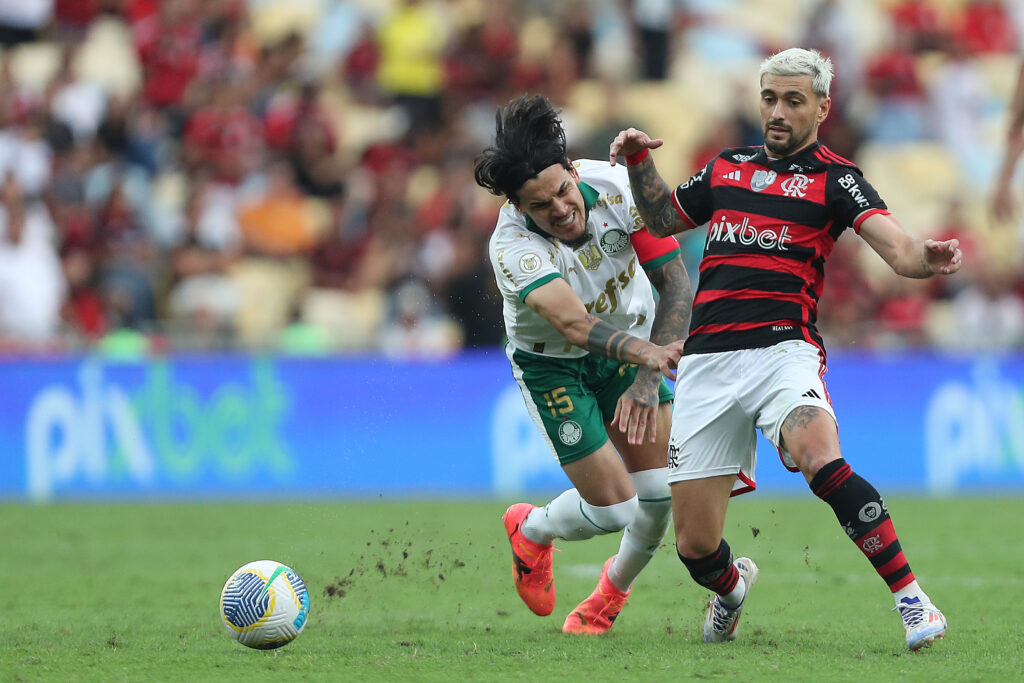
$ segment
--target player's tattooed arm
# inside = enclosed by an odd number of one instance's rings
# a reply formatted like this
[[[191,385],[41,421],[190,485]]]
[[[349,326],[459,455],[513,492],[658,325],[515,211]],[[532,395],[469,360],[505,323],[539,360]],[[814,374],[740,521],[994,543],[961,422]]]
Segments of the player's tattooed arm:
[[[583,323],[590,326],[586,336],[586,342],[579,344],[589,352],[615,360],[657,370],[671,379],[675,379],[675,370],[683,350],[683,341],[677,341],[667,345],[655,344],[620,330],[588,312]]]
[[[687,334],[692,307],[692,286],[681,257],[678,253],[672,259],[657,267],[647,271],[648,277],[657,291],[659,296],[650,338],[653,343],[663,345],[685,338]],[[642,368],[638,376],[652,382],[660,382],[660,373]]]
[[[657,267],[647,271],[648,278],[658,292],[659,298],[651,334],[651,341],[657,344],[666,344],[686,337],[692,308],[692,286],[681,256],[677,253],[672,259]]]
[[[636,206],[650,233],[658,237],[664,237],[684,231],[687,227],[673,205],[671,196],[672,190],[659,174],[650,156],[642,162],[627,167]]]
[[[531,308],[548,321],[571,344],[591,352],[620,362],[631,363],[655,369],[673,379],[675,366],[682,354],[682,342],[675,342],[665,345],[656,344],[622,331],[588,312],[579,297],[563,278],[555,278],[528,293],[524,301]]]
[[[587,313],[586,321],[593,324],[588,334],[585,347],[587,351],[621,362],[634,363],[642,363],[642,352],[652,344],[623,331],[602,320],[598,316]]]

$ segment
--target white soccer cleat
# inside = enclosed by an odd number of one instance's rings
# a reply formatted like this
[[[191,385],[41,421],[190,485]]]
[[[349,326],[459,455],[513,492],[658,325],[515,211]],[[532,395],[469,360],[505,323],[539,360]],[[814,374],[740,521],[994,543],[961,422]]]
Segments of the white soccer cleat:
[[[918,597],[912,598],[903,598],[893,610],[898,611],[902,619],[906,633],[906,643],[908,648],[914,652],[931,646],[936,639],[944,638],[947,626],[947,622],[942,612],[930,602],[922,603]]]
[[[722,603],[720,597],[715,595],[710,602],[704,625],[704,642],[726,642],[735,640],[738,622],[750,590],[757,578],[759,570],[750,558],[742,557],[735,560],[734,564],[744,580],[745,586],[743,599],[738,607],[729,608]]]

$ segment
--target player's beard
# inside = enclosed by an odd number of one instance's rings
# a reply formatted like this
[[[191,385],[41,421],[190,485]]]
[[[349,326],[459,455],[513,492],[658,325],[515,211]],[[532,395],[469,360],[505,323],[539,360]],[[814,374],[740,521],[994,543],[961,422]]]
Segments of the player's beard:
[[[581,236],[571,241],[560,240],[566,245],[572,249],[578,249],[592,239],[593,235],[589,231],[585,231]]]
[[[794,137],[794,132],[792,127],[787,127],[790,136],[787,143],[783,143],[770,141],[768,136],[769,132],[767,123],[764,128],[764,139],[766,149],[774,156],[778,158],[785,158],[803,146],[806,142],[811,132],[809,132],[799,138]]]

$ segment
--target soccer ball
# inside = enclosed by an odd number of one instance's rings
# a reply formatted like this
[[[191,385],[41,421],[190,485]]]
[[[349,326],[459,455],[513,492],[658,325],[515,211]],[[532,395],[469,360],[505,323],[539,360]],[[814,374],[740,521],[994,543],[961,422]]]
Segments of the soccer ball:
[[[295,639],[304,628],[310,608],[310,599],[305,583],[290,567],[271,560],[260,560],[246,564],[233,573],[224,585],[220,599],[220,612],[222,621],[232,637],[245,646],[257,649],[273,649],[281,647]]]

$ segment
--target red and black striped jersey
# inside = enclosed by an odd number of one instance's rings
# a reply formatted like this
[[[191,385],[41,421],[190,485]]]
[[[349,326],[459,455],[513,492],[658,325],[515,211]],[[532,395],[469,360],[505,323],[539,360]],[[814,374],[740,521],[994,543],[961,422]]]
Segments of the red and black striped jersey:
[[[708,228],[685,354],[697,354],[770,346],[785,340],[802,339],[824,350],[822,339],[815,326],[818,302],[824,286],[824,266],[838,238],[848,226],[858,231],[863,220],[874,213],[888,213],[887,207],[856,165],[816,142],[796,155],[782,159],[769,159],[763,147],[727,148],[672,193],[676,208],[691,229],[706,224]]]

